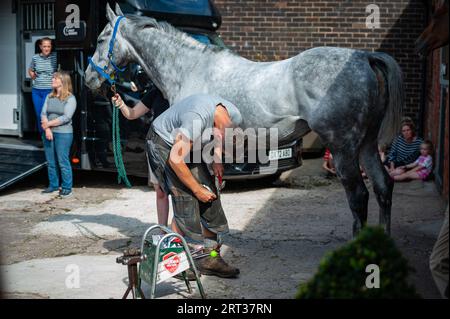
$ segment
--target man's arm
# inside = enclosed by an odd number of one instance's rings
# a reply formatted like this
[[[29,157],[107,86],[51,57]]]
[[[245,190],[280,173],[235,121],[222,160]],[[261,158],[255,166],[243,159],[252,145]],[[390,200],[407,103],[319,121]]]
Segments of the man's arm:
[[[192,147],[192,142],[180,133],[177,136],[174,144],[172,147],[169,158],[168,163],[182,183],[191,190],[198,199],[203,202],[210,202],[215,199],[216,199],[216,195],[210,192],[205,188],[201,185],[198,182],[194,177],[186,164],[184,160],[189,153]]]
[[[150,108],[140,101],[132,108],[128,107],[124,102],[118,93],[116,95],[112,97],[112,101],[114,105],[118,105],[115,107],[119,108],[125,118],[132,120],[136,119],[142,116],[147,113],[150,109]]]
[[[212,168],[215,176],[222,177],[224,173],[224,168],[222,162],[222,137],[219,133],[219,135],[215,134],[214,139],[214,154]]]

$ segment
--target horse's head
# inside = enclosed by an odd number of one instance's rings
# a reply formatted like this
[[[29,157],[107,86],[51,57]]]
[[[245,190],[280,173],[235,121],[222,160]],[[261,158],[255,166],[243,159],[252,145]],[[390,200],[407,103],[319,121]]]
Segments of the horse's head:
[[[119,18],[124,15],[117,3],[116,6],[116,14],[111,8],[108,3],[106,8],[108,23],[100,34],[97,40],[97,46],[95,51],[85,72],[85,84],[92,90],[98,89],[106,79],[114,73],[119,65],[125,65],[127,62],[127,53],[126,42],[124,41],[120,31],[120,26],[123,22],[120,23]],[[114,27],[118,29],[113,40]]]
[[[448,0],[441,0],[436,3],[437,8],[429,24],[416,41],[415,46],[415,50],[423,59],[433,50],[441,47],[449,43],[449,15],[448,8],[449,10]]]

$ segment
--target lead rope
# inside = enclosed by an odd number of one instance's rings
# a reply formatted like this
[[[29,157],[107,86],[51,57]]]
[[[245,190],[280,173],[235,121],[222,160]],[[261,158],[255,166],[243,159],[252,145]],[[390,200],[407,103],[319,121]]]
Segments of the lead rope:
[[[112,131],[112,135],[113,149],[115,164],[117,169],[118,177],[118,185],[123,181],[125,185],[129,188],[132,186],[127,177],[126,171],[124,165],[122,154],[120,134],[119,117],[119,109],[113,105],[113,112]],[[111,88],[115,96],[116,92],[115,85],[113,84]]]
[[[108,64],[101,68],[99,65],[95,64],[91,57],[88,57],[89,66],[90,64],[97,72],[111,84],[111,89],[114,95],[116,94],[115,79],[115,72],[124,72],[127,67],[120,68],[114,63],[113,58],[113,52],[114,44],[120,21],[126,17],[122,16],[119,16],[115,23],[113,33],[109,44],[108,59]],[[112,137],[114,158],[118,174],[118,182],[119,184],[123,181],[127,187],[131,187],[131,184],[128,179],[127,176],[123,161],[122,154],[120,137],[119,116],[119,110],[113,105]],[[114,69],[111,75],[107,73],[108,66],[110,63]]]

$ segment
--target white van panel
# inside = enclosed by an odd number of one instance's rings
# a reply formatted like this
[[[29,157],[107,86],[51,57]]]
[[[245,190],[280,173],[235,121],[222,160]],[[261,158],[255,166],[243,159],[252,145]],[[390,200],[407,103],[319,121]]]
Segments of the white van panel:
[[[18,58],[17,45],[16,14],[12,14],[12,1],[0,1],[0,8],[0,67],[0,134],[14,133],[18,134],[18,122],[15,121],[15,112],[18,108],[18,96],[19,92],[18,83],[17,56]]]

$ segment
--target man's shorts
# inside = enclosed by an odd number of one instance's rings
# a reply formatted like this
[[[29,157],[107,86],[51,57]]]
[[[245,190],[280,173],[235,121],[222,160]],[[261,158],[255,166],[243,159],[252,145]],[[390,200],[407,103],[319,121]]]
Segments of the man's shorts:
[[[146,155],[148,167],[148,178],[149,182],[153,184],[153,185],[158,184],[159,184],[159,182],[156,177],[152,170],[152,169],[149,162],[148,156],[148,152],[146,152]]]
[[[179,179],[168,163],[171,147],[160,137],[151,128],[147,137],[147,151],[149,164],[160,186],[165,193],[171,195],[175,220],[177,225],[187,238],[196,241],[203,241],[202,230],[202,226],[214,233],[218,235],[216,240],[220,241],[220,237],[228,231],[228,224],[219,198],[210,203],[204,203],[198,200],[191,191]],[[210,189],[215,190],[214,178],[210,173],[205,163],[189,163],[188,166],[195,179],[201,184],[207,185]]]

